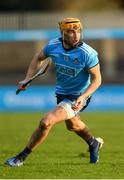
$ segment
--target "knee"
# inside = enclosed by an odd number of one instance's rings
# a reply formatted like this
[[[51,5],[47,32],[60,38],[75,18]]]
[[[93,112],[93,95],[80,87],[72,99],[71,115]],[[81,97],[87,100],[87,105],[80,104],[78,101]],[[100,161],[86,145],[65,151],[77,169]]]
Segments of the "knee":
[[[55,124],[56,120],[55,114],[54,116],[52,113],[48,113],[40,122],[40,128],[45,129],[49,129]]]
[[[67,123],[66,124],[67,130],[76,132],[84,129],[84,126],[81,126],[83,125],[77,122],[69,122]]]
[[[67,130],[72,131],[74,131],[73,127],[69,125],[66,125]]]
[[[72,131],[77,131],[78,128],[76,124],[68,123],[67,125],[66,123],[67,130]]]

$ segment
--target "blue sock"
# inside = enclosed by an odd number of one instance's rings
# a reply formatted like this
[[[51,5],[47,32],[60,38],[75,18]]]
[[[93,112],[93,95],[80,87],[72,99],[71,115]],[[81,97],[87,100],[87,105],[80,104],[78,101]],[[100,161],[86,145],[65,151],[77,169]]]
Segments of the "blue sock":
[[[17,157],[23,160],[24,160],[28,157],[27,156],[32,152],[27,146],[23,151],[18,154]]]
[[[93,137],[91,137],[87,142],[89,146],[94,147],[96,147],[97,143],[98,143],[96,139]]]

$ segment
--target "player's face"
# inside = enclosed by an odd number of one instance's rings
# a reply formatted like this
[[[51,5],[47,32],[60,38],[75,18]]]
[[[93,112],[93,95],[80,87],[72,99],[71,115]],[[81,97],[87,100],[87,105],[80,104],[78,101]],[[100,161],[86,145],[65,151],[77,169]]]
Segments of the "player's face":
[[[81,34],[81,29],[66,29],[68,30],[63,30],[62,37],[64,42],[66,46],[71,47],[76,47],[78,44],[80,40]]]

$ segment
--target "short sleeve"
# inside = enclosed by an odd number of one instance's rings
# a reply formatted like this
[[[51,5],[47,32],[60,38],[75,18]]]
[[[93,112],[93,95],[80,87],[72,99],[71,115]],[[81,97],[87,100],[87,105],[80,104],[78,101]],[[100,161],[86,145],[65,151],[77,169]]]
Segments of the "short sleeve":
[[[93,52],[95,53],[91,53],[88,57],[86,64],[87,69],[89,69],[95,66],[99,63],[98,54],[97,52]]]

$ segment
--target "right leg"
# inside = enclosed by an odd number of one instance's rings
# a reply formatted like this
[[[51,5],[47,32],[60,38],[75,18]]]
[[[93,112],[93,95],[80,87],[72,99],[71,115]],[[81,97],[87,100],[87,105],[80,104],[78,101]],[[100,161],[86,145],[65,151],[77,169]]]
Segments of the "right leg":
[[[57,107],[54,111],[50,112],[47,114],[46,115],[40,122],[39,127],[35,130],[30,139],[27,145],[27,146],[29,149],[34,150],[38,145],[39,144],[43,142],[46,138],[49,133],[49,132],[53,126],[57,123],[62,121],[66,119],[67,115],[65,111],[62,107]]]
[[[25,149],[15,157],[11,158],[6,161],[6,164],[13,167],[14,166],[19,166],[23,165],[23,162],[26,158],[32,151],[33,150],[38,146],[38,144],[42,143],[46,138],[50,130],[55,124],[64,120],[67,118],[67,114],[65,110],[61,107],[59,105],[56,109],[51,112],[50,112],[47,114],[46,115],[40,122],[39,126],[38,127],[34,132],[31,137]]]

